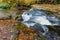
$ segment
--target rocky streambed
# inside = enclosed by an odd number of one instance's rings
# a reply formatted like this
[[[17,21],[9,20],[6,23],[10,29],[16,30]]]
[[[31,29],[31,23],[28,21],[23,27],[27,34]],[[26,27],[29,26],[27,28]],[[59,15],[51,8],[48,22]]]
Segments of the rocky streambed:
[[[59,33],[60,29],[60,18],[56,17],[54,14],[58,13],[56,12],[49,11],[44,9],[45,10],[41,9],[37,9],[33,8],[35,9],[31,9],[29,10],[24,12],[21,10],[17,11],[13,11],[7,10],[7,11],[3,9],[3,11],[1,8],[0,13],[0,39],[3,40],[59,40],[60,38],[60,31]]]

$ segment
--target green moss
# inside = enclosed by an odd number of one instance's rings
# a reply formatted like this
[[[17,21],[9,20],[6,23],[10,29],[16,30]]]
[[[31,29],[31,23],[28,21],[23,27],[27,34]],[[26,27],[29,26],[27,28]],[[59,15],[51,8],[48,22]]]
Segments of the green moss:
[[[11,8],[9,7],[11,6],[7,3],[1,3],[0,6],[0,8],[7,9]]]

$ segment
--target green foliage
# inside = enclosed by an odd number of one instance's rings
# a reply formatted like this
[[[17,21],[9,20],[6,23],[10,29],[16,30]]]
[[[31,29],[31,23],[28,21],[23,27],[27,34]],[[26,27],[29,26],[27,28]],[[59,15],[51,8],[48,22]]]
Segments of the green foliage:
[[[9,7],[11,6],[7,3],[1,3],[0,6],[0,8],[7,9],[11,8]]]

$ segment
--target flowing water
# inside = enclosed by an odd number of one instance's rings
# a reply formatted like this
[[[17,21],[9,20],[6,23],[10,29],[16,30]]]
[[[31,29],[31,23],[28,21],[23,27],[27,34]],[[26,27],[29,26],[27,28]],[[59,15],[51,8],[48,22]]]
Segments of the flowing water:
[[[27,26],[27,27],[37,31],[37,33],[43,37],[44,38],[46,39],[44,40],[59,40],[57,37],[60,35],[56,32],[52,30],[50,30],[50,28],[54,29],[55,28],[57,29],[55,30],[59,30],[60,31],[58,28],[59,28],[60,28],[60,23],[60,19],[57,18],[51,15],[50,16],[46,14],[48,13],[42,11],[39,9],[31,9],[27,11],[22,14],[20,18],[18,18],[18,21],[23,24]],[[56,28],[57,27],[53,27],[56,26],[58,27]],[[51,27],[48,27],[49,26]]]

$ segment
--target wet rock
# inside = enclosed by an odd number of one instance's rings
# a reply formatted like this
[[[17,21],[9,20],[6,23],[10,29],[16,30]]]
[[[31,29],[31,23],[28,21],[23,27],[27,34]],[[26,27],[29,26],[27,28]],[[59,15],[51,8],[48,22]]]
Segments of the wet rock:
[[[15,19],[16,13],[16,11],[7,10],[3,9],[0,9],[0,20],[3,19],[1,20],[7,19],[5,20],[10,19]]]

